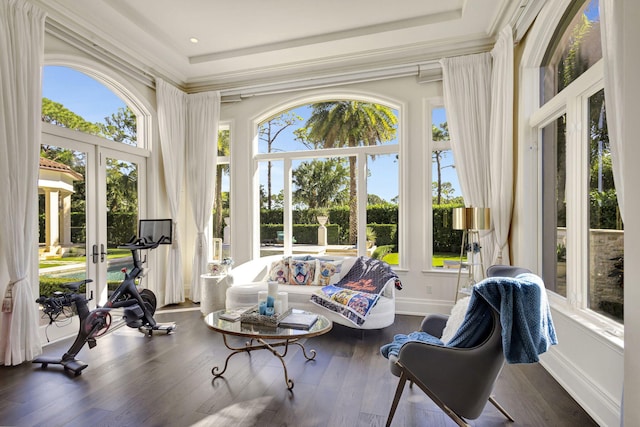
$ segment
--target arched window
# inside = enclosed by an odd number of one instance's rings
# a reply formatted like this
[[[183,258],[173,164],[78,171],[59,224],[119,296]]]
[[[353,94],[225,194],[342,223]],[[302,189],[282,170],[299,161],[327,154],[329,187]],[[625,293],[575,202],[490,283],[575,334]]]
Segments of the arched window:
[[[398,109],[377,103],[351,99],[339,99],[307,104],[277,113],[259,124],[258,153],[255,158],[259,165],[261,218],[260,238],[262,255],[292,250],[304,244],[307,250],[345,255],[368,254],[382,257],[391,264],[398,264],[398,164],[399,148]]]

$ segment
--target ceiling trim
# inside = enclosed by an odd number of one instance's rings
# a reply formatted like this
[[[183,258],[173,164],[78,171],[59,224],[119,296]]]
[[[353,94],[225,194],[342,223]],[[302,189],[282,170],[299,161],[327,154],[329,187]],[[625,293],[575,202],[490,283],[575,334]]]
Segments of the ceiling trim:
[[[441,23],[462,18],[462,9],[455,9],[455,10],[410,18],[379,24],[366,26],[345,30],[278,42],[265,44],[244,48],[236,49],[213,53],[191,56],[188,61],[192,64],[196,64],[232,58],[249,55],[268,53],[288,49],[308,46],[321,43],[332,42],[384,32],[396,31],[410,28]]]
[[[47,17],[45,24],[45,32],[50,35],[70,45],[88,55],[93,59],[106,66],[116,69],[131,78],[151,88],[155,88],[155,77],[142,68],[137,66],[106,49],[68,28],[51,17]]]
[[[254,68],[235,73],[205,76],[197,80],[191,80],[185,86],[187,92],[191,93],[215,90],[226,92],[256,88],[262,88],[274,85],[278,87],[289,82],[308,81],[311,88],[326,78],[334,79],[338,76],[345,76],[348,83],[358,82],[357,75],[363,76],[360,81],[367,81],[371,75],[376,75],[376,79],[400,77],[406,75],[406,67],[412,67],[417,76],[419,65],[439,61],[442,57],[459,56],[490,51],[496,42],[493,38],[477,37],[470,40],[455,40],[456,50],[451,50],[449,41],[444,42],[437,48],[429,47],[428,52],[424,46],[418,45],[390,51],[377,51],[365,52],[358,55],[338,56],[330,58],[321,58],[314,62],[308,61],[285,64],[285,66]],[[296,84],[299,90],[304,86]]]

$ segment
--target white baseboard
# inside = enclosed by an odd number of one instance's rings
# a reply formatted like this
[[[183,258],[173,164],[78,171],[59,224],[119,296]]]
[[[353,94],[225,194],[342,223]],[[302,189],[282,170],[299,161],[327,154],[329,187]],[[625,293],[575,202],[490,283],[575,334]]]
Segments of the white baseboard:
[[[616,398],[605,391],[594,382],[589,374],[580,369],[575,363],[565,357],[553,347],[549,351],[541,357],[541,364],[554,378],[585,410],[600,426],[619,427],[621,414],[620,405]]]

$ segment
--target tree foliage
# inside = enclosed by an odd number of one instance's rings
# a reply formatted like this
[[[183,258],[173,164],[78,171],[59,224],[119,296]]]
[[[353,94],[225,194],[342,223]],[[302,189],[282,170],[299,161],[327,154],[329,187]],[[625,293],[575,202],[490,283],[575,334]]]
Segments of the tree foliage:
[[[306,139],[314,144],[325,148],[352,147],[375,145],[393,140],[396,136],[397,128],[397,118],[392,109],[382,105],[351,100],[340,101],[322,102],[313,105],[312,114],[306,123],[304,132]],[[349,156],[349,197],[350,219],[349,243],[354,244],[357,238],[357,200],[356,177],[356,160],[355,156]]]
[[[47,98],[42,98],[42,121],[48,123],[94,135],[100,135],[100,125],[93,123],[87,121],[77,114],[67,109],[60,103],[55,102]]]
[[[110,116],[105,118],[103,123],[91,123],[79,115],[69,110],[62,104],[43,97],[42,102],[42,121],[55,125],[102,137],[129,145],[137,145],[136,138],[136,117],[129,108],[121,108]],[[138,170],[135,164],[111,158],[106,158],[107,208],[110,214],[130,214],[137,215],[138,209]],[[83,176],[86,174],[86,157],[85,153],[65,148],[42,144],[40,156],[66,165]],[[84,218],[86,193],[85,180],[74,181],[74,191],[71,202],[71,209],[74,216],[78,218]],[[131,230],[126,230],[122,232],[130,237]]]
[[[218,164],[216,176],[215,198],[214,202],[213,235],[215,237],[222,237],[224,224],[223,219],[223,212],[229,209],[229,194],[227,193],[225,198],[222,191],[222,176],[229,173],[229,164]],[[227,128],[218,132],[218,155],[226,157],[230,155],[230,132]]]
[[[127,107],[125,108],[119,108],[117,112],[113,114],[109,117],[105,117],[105,122],[97,124],[100,128],[100,135],[111,140],[133,146],[137,146],[137,124],[135,114]]]
[[[296,189],[293,192],[293,198],[294,202],[308,208],[324,208],[345,202],[345,191],[348,185],[348,169],[345,167],[344,160],[337,158],[331,158],[324,160],[314,160],[306,162],[302,162],[292,173],[293,183]]]

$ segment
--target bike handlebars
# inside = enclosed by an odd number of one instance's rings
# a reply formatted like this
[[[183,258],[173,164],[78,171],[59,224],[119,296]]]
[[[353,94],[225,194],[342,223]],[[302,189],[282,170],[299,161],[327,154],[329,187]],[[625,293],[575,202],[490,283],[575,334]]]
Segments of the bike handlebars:
[[[165,242],[169,240],[169,237],[162,235],[158,241],[154,242],[149,241],[147,238],[143,237],[138,238],[135,236],[127,243],[123,245],[119,245],[118,248],[125,249],[133,250],[148,249],[154,249]]]
[[[91,278],[78,281],[66,283],[61,285],[71,291],[68,293],[56,292],[51,296],[47,297],[42,295],[35,301],[43,306],[43,311],[50,316],[53,315],[59,314],[65,306],[70,306],[73,302],[73,300],[80,287],[84,284],[92,282]]]

